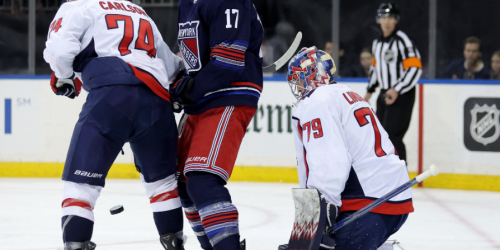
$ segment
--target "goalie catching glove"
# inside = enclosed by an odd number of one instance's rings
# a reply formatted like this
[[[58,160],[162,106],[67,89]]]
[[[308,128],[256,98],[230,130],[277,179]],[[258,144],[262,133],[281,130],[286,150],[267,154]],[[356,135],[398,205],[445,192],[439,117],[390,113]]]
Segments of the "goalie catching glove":
[[[337,215],[338,217],[338,207],[335,205],[327,202],[326,207],[326,224],[325,231],[323,234],[319,249],[322,250],[327,250],[334,249],[336,244],[333,235],[331,235],[327,234],[329,228],[333,228],[335,226]]]
[[[69,78],[58,78],[56,77],[54,71],[51,76],[51,79],[50,84],[52,89],[56,95],[60,95],[65,96],[71,99],[73,99],[80,94],[82,85],[82,83],[73,73],[73,76]]]

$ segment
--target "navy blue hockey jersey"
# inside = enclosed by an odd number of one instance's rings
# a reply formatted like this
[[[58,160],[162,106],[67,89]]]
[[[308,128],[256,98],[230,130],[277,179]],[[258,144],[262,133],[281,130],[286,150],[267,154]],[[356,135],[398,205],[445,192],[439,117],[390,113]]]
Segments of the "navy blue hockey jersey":
[[[189,114],[199,114],[210,108],[238,105],[245,105],[257,108],[257,104],[263,87],[262,62],[261,45],[263,37],[263,29],[260,20],[251,0],[180,0],[179,4],[178,29],[178,43],[188,74],[194,77],[194,84],[188,95],[196,103],[185,108],[185,112]]]

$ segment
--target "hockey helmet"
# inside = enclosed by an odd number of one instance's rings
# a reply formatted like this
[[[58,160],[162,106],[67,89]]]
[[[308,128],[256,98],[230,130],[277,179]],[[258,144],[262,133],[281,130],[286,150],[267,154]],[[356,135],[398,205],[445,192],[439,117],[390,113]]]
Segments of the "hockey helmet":
[[[316,88],[323,85],[327,85],[333,82],[334,74],[336,71],[336,66],[330,54],[318,49],[315,46],[307,48],[302,48],[289,62],[287,74],[287,80],[295,97],[300,100]]]
[[[400,12],[396,5],[397,4],[391,3],[382,3],[377,10],[377,14],[376,19],[381,18],[379,17],[394,16],[399,22],[399,18]]]

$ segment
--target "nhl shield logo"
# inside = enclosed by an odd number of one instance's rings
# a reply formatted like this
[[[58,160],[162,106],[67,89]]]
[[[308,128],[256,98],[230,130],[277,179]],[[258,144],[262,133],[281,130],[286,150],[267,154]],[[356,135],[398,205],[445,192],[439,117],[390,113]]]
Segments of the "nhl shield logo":
[[[470,132],[471,135],[474,140],[486,146],[486,145],[495,142],[499,138],[500,134],[500,124],[499,120],[500,110],[497,109],[496,104],[489,106],[485,104],[482,106],[475,104],[474,108],[470,110],[471,115]],[[494,130],[494,133],[489,131]]]
[[[395,53],[391,50],[387,50],[384,55],[383,57],[385,62],[390,63],[394,61],[395,57]]]
[[[185,66],[188,72],[201,70],[201,61],[199,53],[198,40],[198,31],[199,21],[191,21],[193,22],[179,23],[178,43],[180,51],[183,57]]]

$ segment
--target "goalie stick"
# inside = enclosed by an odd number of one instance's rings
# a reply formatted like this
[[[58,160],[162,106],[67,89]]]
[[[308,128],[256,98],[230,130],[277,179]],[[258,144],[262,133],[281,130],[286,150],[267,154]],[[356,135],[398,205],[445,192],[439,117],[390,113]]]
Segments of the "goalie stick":
[[[324,197],[319,193],[317,189],[292,189],[295,205],[295,218],[292,233],[288,244],[278,246],[280,250],[318,250],[323,237],[327,235],[323,233],[325,225],[326,218]],[[335,226],[327,230],[327,234],[332,234],[344,226],[356,220],[380,205],[386,202],[397,195],[429,177],[439,174],[439,170],[435,165],[431,165],[430,169],[404,184],[400,186],[343,220],[336,223]]]
[[[278,70],[290,60],[295,54],[295,53],[299,46],[302,38],[302,33],[299,31],[290,47],[285,53],[282,57],[272,64],[263,68],[263,73],[272,73],[277,71]]]
[[[341,221],[337,222],[333,228],[328,229],[328,234],[332,234],[339,230],[339,229],[357,219],[377,207],[399,194],[408,189],[414,185],[426,179],[431,176],[435,176],[439,174],[439,170],[436,165],[431,165],[428,170],[409,181],[393,190],[382,197],[379,198],[360,210],[354,213],[350,216]]]

